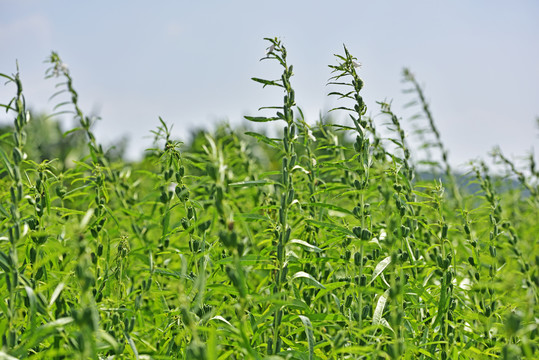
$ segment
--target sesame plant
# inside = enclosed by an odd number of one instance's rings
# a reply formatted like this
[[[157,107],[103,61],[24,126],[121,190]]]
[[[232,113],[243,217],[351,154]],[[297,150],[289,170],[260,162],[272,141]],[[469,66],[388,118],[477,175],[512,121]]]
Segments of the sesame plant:
[[[269,91],[283,93],[283,103],[260,107],[260,113],[244,117],[249,121],[276,127],[278,135],[225,125],[185,142],[174,139],[173,129],[163,118],[154,133],[154,143],[140,162],[128,163],[102,145],[92,131],[95,120],[80,107],[74,78],[57,53],[50,54],[46,76],[57,84],[55,115],[72,116],[78,126],[63,135],[85,142],[76,159],[43,159],[27,140],[27,125],[33,120],[27,108],[19,68],[14,75],[0,74],[14,94],[12,99],[0,99],[0,105],[13,120],[11,130],[0,135],[0,359],[504,359],[536,359],[539,355],[538,341],[539,229],[539,177],[533,156],[527,156],[524,167],[497,149],[491,154],[504,172],[490,168],[480,159],[457,171],[450,166],[447,150],[419,83],[408,69],[404,74],[426,121],[418,144],[405,134],[412,119],[402,119],[389,101],[368,106],[380,113],[369,117],[363,95],[369,88],[361,78],[361,64],[345,46],[329,67],[327,87],[338,104],[329,114],[315,121],[306,118],[296,102],[293,67],[284,44],[277,38],[267,38],[267,55],[261,60],[279,63],[282,72],[273,79],[252,78]],[[439,151],[441,159],[424,158],[423,148]]]

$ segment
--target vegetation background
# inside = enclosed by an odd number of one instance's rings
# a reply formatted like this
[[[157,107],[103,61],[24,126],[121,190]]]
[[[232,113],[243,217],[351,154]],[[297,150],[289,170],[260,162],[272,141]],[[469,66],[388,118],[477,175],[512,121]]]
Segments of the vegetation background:
[[[253,82],[285,94],[281,104],[270,104],[245,119],[255,123],[280,123],[283,127],[278,136],[222,126],[213,132],[200,132],[187,146],[174,139],[165,121],[154,132],[154,146],[139,163],[124,162],[121,149],[103,147],[93,132],[94,119],[83,112],[71,73],[56,52],[50,53],[46,77],[56,82],[57,114],[71,114],[79,125],[60,136],[58,124],[44,117],[33,119],[27,108],[20,74],[0,74],[15,91],[11,100],[0,105],[14,118],[13,127],[1,134],[0,207],[0,238],[2,359],[38,358],[325,359],[419,359],[535,358],[538,352],[537,321],[539,273],[538,230],[539,176],[533,154],[529,154],[524,168],[508,159],[499,148],[491,154],[508,175],[494,177],[483,160],[470,163],[471,180],[457,177],[423,91],[413,74],[405,68],[403,77],[418,113],[412,117],[422,150],[412,156],[407,137],[390,103],[378,102],[380,116],[367,117],[359,61],[345,48],[330,66],[329,95],[339,98],[339,105],[330,111],[348,115],[348,124],[330,123],[326,117],[310,125],[296,103],[293,74],[286,49],[279,38],[268,38],[267,54],[261,61],[279,63],[282,73],[270,79],[252,78]],[[390,135],[382,137],[378,129],[386,128]]]

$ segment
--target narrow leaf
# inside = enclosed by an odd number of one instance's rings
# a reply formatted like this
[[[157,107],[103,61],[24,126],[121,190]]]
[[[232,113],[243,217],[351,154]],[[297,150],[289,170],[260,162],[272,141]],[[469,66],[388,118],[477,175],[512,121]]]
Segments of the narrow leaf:
[[[299,317],[303,324],[305,329],[305,331],[307,338],[309,350],[309,360],[315,359],[314,358],[314,348],[315,342],[314,338],[313,329],[310,319],[305,316],[301,315],[299,315]]]
[[[311,275],[305,272],[301,271],[299,271],[292,276],[292,279],[302,278],[308,284],[317,287],[321,289],[325,289],[325,286],[323,285]]]
[[[388,256],[379,262],[374,269],[372,277],[369,283],[369,285],[379,276],[390,263],[391,261],[391,256]]]
[[[383,312],[384,309],[389,295],[389,289],[384,292],[384,294],[379,297],[376,307],[373,314],[372,325],[377,325],[381,323]]]

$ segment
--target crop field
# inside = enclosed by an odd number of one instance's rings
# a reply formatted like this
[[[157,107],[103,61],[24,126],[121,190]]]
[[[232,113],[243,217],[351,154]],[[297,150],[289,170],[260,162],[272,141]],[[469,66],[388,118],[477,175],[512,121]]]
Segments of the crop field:
[[[65,151],[80,145],[76,156],[53,146],[54,157],[46,158],[45,147],[35,145],[46,132],[29,131],[37,123],[28,110],[20,75],[1,73],[0,77],[13,92],[13,99],[0,99],[1,108],[13,118],[13,125],[0,135],[0,359],[426,359],[539,359],[539,296],[539,173],[532,155],[517,163],[496,148],[490,156],[497,166],[474,160],[467,168],[453,169],[422,89],[410,70],[403,71],[407,98],[419,116],[403,120],[387,102],[369,105],[376,117],[369,117],[362,95],[369,87],[361,80],[358,60],[344,47],[328,70],[328,89],[339,105],[330,112],[345,119],[339,123],[305,118],[295,101],[293,66],[287,62],[287,50],[279,39],[268,38],[268,52],[263,61],[279,63],[283,72],[271,80],[252,78],[269,92],[283,93],[282,104],[270,104],[246,120],[280,126],[277,136],[226,126],[200,133],[190,142],[176,141],[165,118],[153,133],[155,142],[142,161],[126,162],[104,147],[92,131],[93,120],[79,106],[76,82],[57,53],[51,53],[46,76],[57,85],[55,112],[74,118],[78,126],[64,134]],[[406,135],[407,122],[413,122],[421,137]],[[419,137],[423,144],[408,144]]]

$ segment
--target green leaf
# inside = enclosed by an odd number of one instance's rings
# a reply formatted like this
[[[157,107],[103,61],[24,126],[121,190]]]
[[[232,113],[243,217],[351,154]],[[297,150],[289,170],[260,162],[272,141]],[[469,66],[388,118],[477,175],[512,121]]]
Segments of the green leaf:
[[[371,280],[370,280],[368,285],[370,285],[384,270],[391,262],[391,256],[388,256],[379,262],[376,266],[373,272]]]
[[[315,359],[314,358],[314,349],[315,341],[313,331],[313,327],[309,318],[305,316],[301,315],[299,315],[299,317],[303,324],[305,329],[305,331],[307,338],[309,350],[309,360]]]
[[[52,306],[60,294],[63,289],[65,285],[63,282],[60,282],[56,287],[51,296],[50,302],[49,303],[49,307]]]
[[[287,246],[290,244],[296,244],[306,248],[307,250],[317,252],[322,252],[323,250],[318,247],[307,242],[299,239],[293,239],[286,244]]]
[[[139,360],[139,356],[138,351],[135,344],[133,340],[129,334],[130,333],[124,332],[124,335],[135,356],[135,359]]]
[[[280,147],[276,140],[276,139],[269,138],[266,136],[258,133],[252,132],[245,132],[246,135],[256,138],[258,141],[263,142],[269,145],[278,149],[280,149]]]
[[[323,285],[311,275],[303,271],[299,271],[292,276],[292,280],[300,278],[304,279],[305,282],[310,285],[317,287],[321,289],[325,289],[325,286]]]
[[[281,81],[279,80],[267,80],[253,77],[251,80],[263,84],[263,87],[270,86],[275,86],[282,87],[284,86],[277,81]]]
[[[351,231],[346,228],[345,227],[330,223],[318,221],[310,219],[307,219],[306,222],[312,225],[313,225],[330,230],[338,232],[355,237],[355,236],[352,231]]]
[[[270,185],[275,183],[273,182],[272,182],[264,180],[256,180],[252,181],[247,181],[237,182],[229,184],[230,187],[249,187],[253,186]]]
[[[384,294],[379,296],[373,315],[372,323],[373,325],[377,325],[381,323],[381,321],[383,313],[389,294],[389,289],[384,292]]]
[[[281,119],[278,117],[260,117],[244,116],[244,118],[250,121],[257,122],[267,122],[279,120]]]
[[[10,177],[11,178],[15,177],[14,176],[14,171],[11,162],[10,162],[2,148],[0,146],[0,154]]]

